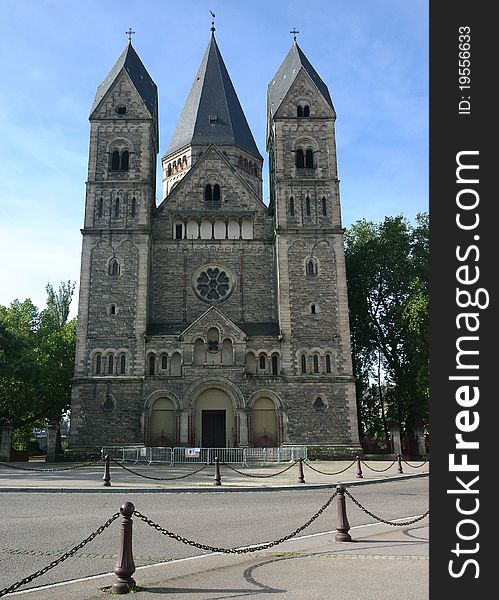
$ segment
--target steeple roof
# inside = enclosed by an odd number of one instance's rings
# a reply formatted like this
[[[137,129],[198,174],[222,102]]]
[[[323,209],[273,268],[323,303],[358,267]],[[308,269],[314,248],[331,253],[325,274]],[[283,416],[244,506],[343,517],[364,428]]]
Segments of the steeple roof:
[[[225,65],[213,33],[189,93],[166,154],[170,154],[187,145],[224,144],[233,144],[241,147],[257,157],[261,157]]]
[[[302,67],[308,74],[326,102],[334,109],[330,95],[327,87],[296,42],[295,40],[291,48],[268,87],[268,96],[269,108],[272,115],[275,114],[298,74]]]
[[[130,41],[105,79],[98,87],[91,111],[91,115],[113,84],[122,69],[126,71],[142,99],[150,112],[151,116],[155,116],[155,108],[157,96],[157,87],[147,71]]]

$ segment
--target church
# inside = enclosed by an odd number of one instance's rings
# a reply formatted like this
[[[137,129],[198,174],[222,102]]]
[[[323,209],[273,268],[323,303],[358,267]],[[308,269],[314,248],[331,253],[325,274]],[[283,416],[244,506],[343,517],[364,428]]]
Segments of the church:
[[[336,115],[329,89],[295,41],[268,85],[266,142],[269,164],[269,204],[263,202],[262,179],[263,161],[219,49],[213,24],[209,41],[171,139],[161,159],[162,201],[156,203],[157,155],[159,151],[157,87],[130,41],[96,92],[90,114],[90,142],[84,218],[75,371],[72,387],[70,444],[74,447],[138,444],[148,446],[213,448],[307,446],[311,457],[348,456],[360,452],[350,341],[349,318],[335,138]]]

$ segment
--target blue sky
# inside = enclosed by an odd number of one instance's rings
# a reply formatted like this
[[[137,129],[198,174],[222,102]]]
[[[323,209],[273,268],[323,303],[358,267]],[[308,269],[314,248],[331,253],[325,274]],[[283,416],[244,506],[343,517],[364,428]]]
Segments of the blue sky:
[[[0,119],[0,305],[30,297],[37,306],[44,307],[47,281],[57,287],[60,281],[73,280],[78,286],[89,134],[88,114],[97,88],[127,44],[126,30],[132,26],[134,46],[159,89],[160,155],[164,154],[209,39],[211,22],[210,9],[216,14],[216,38],[259,149],[267,162],[265,150],[266,88],[292,44],[291,28],[299,29],[298,43],[329,88],[337,114],[337,144],[343,224],[347,227],[362,217],[379,222],[387,215],[403,214],[410,220],[428,207],[428,0],[287,0],[240,2],[225,0],[143,0],[139,2],[128,0],[2,0]],[[264,200],[268,197],[268,170],[264,171]],[[77,313],[77,299],[73,300],[72,315]],[[158,182],[157,199],[161,201],[161,187]]]

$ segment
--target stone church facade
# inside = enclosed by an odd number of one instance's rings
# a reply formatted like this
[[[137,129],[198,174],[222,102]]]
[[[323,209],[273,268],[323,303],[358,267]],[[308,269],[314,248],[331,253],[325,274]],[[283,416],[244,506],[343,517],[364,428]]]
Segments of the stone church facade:
[[[262,198],[262,159],[230,79],[213,32],[169,146],[161,161],[164,200],[156,206],[156,160],[159,149],[157,88],[130,42],[97,91],[90,117],[90,144],[83,238],[75,374],[73,379],[70,440],[73,447],[139,443],[154,446],[224,447],[306,445],[320,455],[350,454],[359,450],[354,381],[352,373],[346,281],[334,128],[336,116],[328,89],[295,41],[268,87],[266,147],[269,155],[270,201],[267,207]]]

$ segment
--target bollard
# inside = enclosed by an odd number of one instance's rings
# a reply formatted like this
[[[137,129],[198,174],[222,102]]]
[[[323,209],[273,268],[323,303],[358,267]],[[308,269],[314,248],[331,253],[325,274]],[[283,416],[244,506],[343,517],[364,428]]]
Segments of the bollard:
[[[215,462],[215,478],[214,485],[217,486],[221,486],[220,464],[218,456],[217,458],[216,456],[214,460]]]
[[[117,579],[112,586],[113,593],[118,594],[127,594],[137,585],[132,576],[135,570],[135,566],[132,551],[132,527],[133,523],[131,517],[135,509],[134,505],[130,502],[126,502],[121,506],[120,511],[123,516],[120,539],[118,550],[118,557],[114,569]]]
[[[107,454],[104,458],[105,462],[105,466],[103,480],[103,485],[106,486],[111,486],[110,477],[110,458]]]
[[[352,539],[349,533],[350,526],[348,520],[346,512],[345,489],[343,485],[337,485],[337,518],[336,527],[337,533],[335,537],[335,541],[342,542],[351,542]]]
[[[305,483],[303,468],[303,459],[300,457],[298,460],[298,483]]]
[[[357,470],[356,477],[359,478],[363,478],[363,475],[361,465],[361,460],[360,456],[358,456],[356,457],[357,465]]]
[[[397,455],[398,466],[397,471],[400,475],[401,474],[403,473],[402,464],[402,456],[399,452]]]

